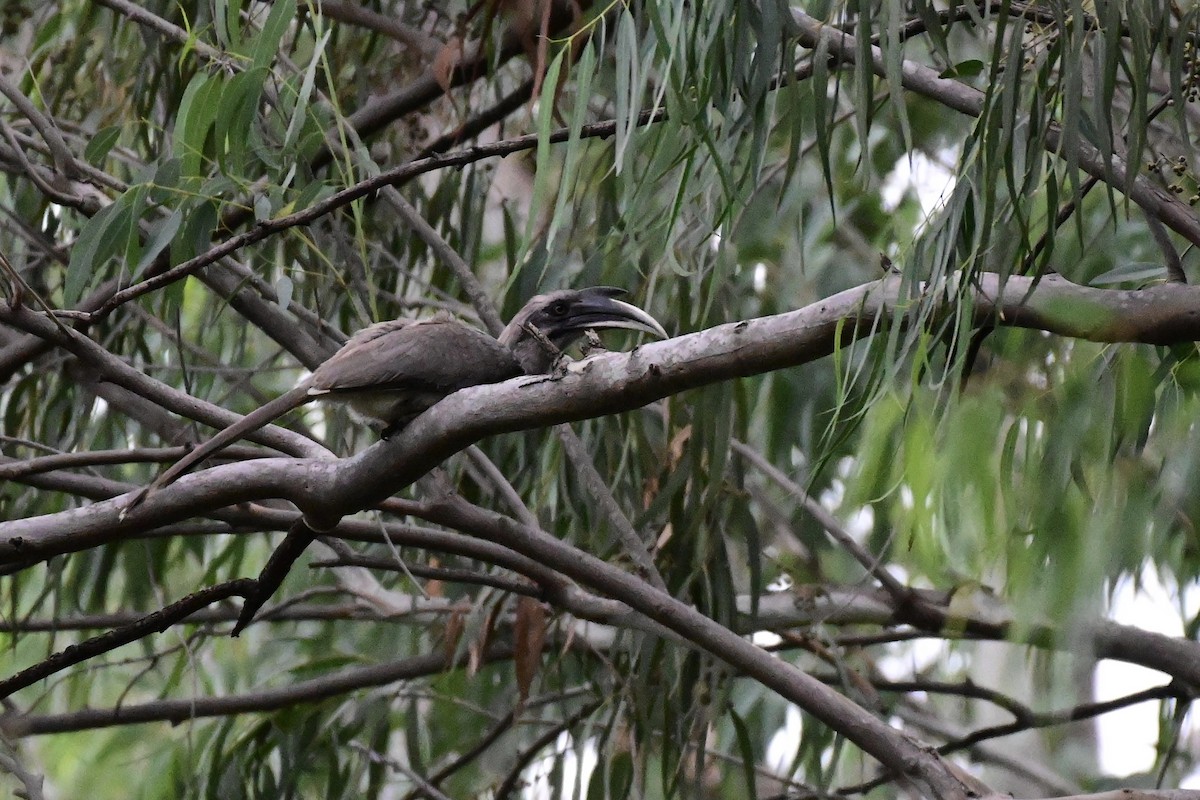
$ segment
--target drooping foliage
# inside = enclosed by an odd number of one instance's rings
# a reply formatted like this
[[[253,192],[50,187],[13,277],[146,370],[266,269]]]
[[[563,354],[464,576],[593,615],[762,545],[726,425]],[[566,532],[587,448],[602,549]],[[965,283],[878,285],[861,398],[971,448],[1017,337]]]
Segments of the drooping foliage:
[[[1198,766],[1185,718],[1199,660],[1187,591],[1197,580],[1198,354],[1185,325],[1171,342],[1142,343],[1117,293],[1195,276],[1190,247],[1200,242],[1193,141],[1200,82],[1196,10],[1178,2],[824,2],[795,7],[775,2],[311,2],[10,1],[0,11],[0,253],[8,310],[0,316],[0,571],[2,682],[91,636],[120,629],[199,590],[256,574],[296,515],[278,502],[191,511],[150,529],[110,526],[48,558],[24,558],[7,527],[132,491],[211,429],[183,396],[244,413],[291,387],[352,332],[374,321],[445,310],[486,327],[547,287],[620,285],[676,335],[828,303],[841,291],[895,277],[895,313],[839,329],[832,355],[780,370],[748,364],[745,377],[670,396],[635,412],[486,438],[383,510],[364,510],[295,567],[260,619],[237,640],[225,637],[238,609],[230,598],[12,690],[0,763],[46,778],[48,796],[147,797],[781,796],[896,783],[849,725],[828,724],[736,666],[725,651],[610,602],[631,598],[579,579],[552,581],[477,528],[451,525],[430,498],[449,493],[636,573],[625,527],[652,552],[664,592],[824,681],[875,716],[961,760],[994,790],[1036,797],[1108,787],[1088,724],[1093,663],[1110,658],[1159,670],[1159,687],[1129,700],[1160,703],[1157,751],[1136,783],[1175,787]],[[977,313],[983,279],[1061,279],[1098,290],[1096,304],[1063,304],[1055,314],[1097,321],[1103,342],[1069,338]],[[1112,593],[1129,582],[1166,584],[1175,636],[1146,640],[1108,624]],[[346,456],[377,440],[338,410],[311,409],[285,422]],[[25,320],[15,309],[53,319],[99,346],[90,351]]]

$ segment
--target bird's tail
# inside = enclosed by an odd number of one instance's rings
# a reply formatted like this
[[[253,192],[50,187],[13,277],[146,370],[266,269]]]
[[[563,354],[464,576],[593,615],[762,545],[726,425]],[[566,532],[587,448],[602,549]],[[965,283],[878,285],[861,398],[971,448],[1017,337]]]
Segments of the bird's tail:
[[[195,466],[225,447],[272,422],[279,417],[311,399],[305,384],[287,392],[257,409],[221,431],[191,451],[161,474],[149,485],[134,496],[126,507],[126,512],[138,505],[154,492],[172,483]]]

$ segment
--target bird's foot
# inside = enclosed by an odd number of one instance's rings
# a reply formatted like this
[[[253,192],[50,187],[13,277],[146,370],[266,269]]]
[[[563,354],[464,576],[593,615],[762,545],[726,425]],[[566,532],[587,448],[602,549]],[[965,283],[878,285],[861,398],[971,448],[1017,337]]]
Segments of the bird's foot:
[[[596,332],[591,329],[587,329],[584,334],[584,341],[580,344],[581,355],[585,358],[598,353],[609,352],[606,348]]]
[[[573,360],[564,353],[560,353],[553,363],[548,374],[549,380],[560,380],[565,377],[568,373]]]
[[[381,440],[387,441],[404,429],[407,425],[415,419],[417,414],[406,415],[387,424],[379,430]]]

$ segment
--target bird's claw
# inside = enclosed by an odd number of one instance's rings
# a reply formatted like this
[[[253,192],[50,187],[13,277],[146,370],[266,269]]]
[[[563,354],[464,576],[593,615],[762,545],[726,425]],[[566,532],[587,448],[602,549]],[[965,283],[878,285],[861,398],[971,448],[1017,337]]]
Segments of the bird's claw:
[[[590,356],[598,353],[607,352],[607,350],[596,331],[591,329],[587,329],[584,334],[584,341],[580,346],[581,354],[585,359]]]
[[[565,377],[568,373],[573,360],[564,353],[560,353],[553,363],[550,371],[548,375],[548,379],[557,381]]]

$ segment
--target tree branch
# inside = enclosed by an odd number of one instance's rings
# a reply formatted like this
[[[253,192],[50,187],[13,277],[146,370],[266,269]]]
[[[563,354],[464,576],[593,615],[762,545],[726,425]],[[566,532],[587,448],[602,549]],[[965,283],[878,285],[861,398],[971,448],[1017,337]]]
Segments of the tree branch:
[[[525,526],[444,495],[431,503],[430,508],[444,523],[487,532],[488,538],[544,563],[567,576],[610,597],[618,598],[639,612],[678,633],[696,647],[716,657],[806,710],[821,722],[842,733],[891,772],[918,782],[931,796],[943,798],[967,798],[967,790],[946,764],[922,747],[848,699],[793,666],[782,661],[694,609],[636,578],[543,532]]]
[[[314,702],[356,690],[437,674],[466,664],[467,654],[449,664],[446,655],[440,652],[366,667],[353,668],[276,689],[225,697],[165,700],[108,709],[88,709],[57,715],[0,718],[0,723],[15,735],[33,735],[64,732],[135,723],[166,721],[176,724],[198,718],[277,710],[305,702]],[[482,654],[482,664],[512,658],[511,646],[495,645]]]
[[[1139,174],[1129,186],[1125,185],[1126,162],[1115,154],[1108,159],[1094,146],[1081,138],[1073,142],[1075,159],[1081,168],[1089,174],[1107,182],[1128,196],[1141,207],[1196,245],[1200,245],[1200,222],[1189,207],[1163,187],[1155,185]],[[903,60],[900,65],[902,86],[907,89],[970,116],[979,117],[986,107],[984,93],[957,80],[941,77],[938,71],[909,60]],[[838,60],[854,64],[862,52],[869,53],[872,69],[880,78],[890,75],[886,56],[880,48],[868,45],[865,51],[853,37],[821,22],[794,8],[791,13],[793,23],[799,28],[801,44],[812,49],[824,48]],[[1045,132],[1045,147],[1049,152],[1059,154],[1063,144],[1061,127],[1049,125]]]
[[[163,631],[197,611],[223,599],[235,596],[245,596],[253,587],[253,580],[237,579],[200,590],[138,620],[72,646],[14,675],[0,681],[0,698],[6,697],[55,673],[98,655],[143,638],[150,634]]]
[[[224,465],[193,474],[162,490],[120,520],[125,504],[120,498],[54,514],[0,523],[0,564],[46,557],[77,548],[76,539],[115,535],[168,523],[227,505],[271,497],[287,498],[311,516],[316,528],[329,529],[343,516],[373,506],[415,480],[449,456],[490,435],[626,411],[692,388],[810,362],[853,340],[874,333],[887,319],[910,320],[920,304],[899,277],[894,276],[842,292],[796,311],[724,325],[636,348],[632,353],[604,353],[574,364],[562,378],[519,378],[504,383],[469,388],[448,397],[388,441],[379,443],[353,457],[336,461],[263,459],[247,464]],[[1056,275],[1036,279],[985,274],[963,291],[971,304],[975,323],[1036,329],[1094,341],[1164,344],[1200,340],[1200,287],[1171,285],[1135,291],[1095,289],[1076,285]],[[949,311],[948,285],[924,289],[925,300],[938,314]],[[0,312],[0,321],[14,312],[33,319],[33,311]]]

